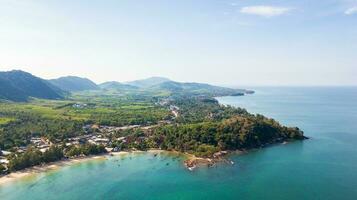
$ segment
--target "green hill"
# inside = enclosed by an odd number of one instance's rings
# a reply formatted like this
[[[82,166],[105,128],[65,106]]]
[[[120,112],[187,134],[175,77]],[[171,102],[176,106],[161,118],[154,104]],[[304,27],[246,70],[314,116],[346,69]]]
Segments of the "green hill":
[[[26,101],[30,97],[49,99],[59,99],[63,98],[64,93],[58,88],[52,85],[46,81],[31,74],[23,71],[17,70],[5,72],[0,72],[0,99],[8,100],[13,101]]]
[[[183,83],[172,81],[167,81],[153,86],[149,88],[149,90],[158,91],[164,91],[170,93],[174,95],[199,95],[212,96],[239,95],[243,95],[252,92],[247,90],[241,89],[235,89],[217,86],[201,83]]]
[[[53,79],[49,80],[50,83],[54,85],[63,90],[71,92],[77,91],[92,90],[96,90],[100,88],[92,81],[86,78],[84,78],[73,76],[67,76],[65,77],[61,77],[57,79]]]
[[[169,79],[161,77],[152,77],[150,78],[127,82],[127,85],[131,85],[136,87],[143,91],[151,92],[155,94],[161,93],[173,95],[192,95],[199,96],[197,95],[212,96],[235,96],[242,95],[254,92],[252,91],[241,89],[235,89],[217,86],[202,83],[188,82],[186,83],[173,81]]]
[[[97,85],[89,79],[72,76],[68,76],[50,80],[44,80],[34,76],[26,72],[13,70],[15,71],[4,72],[0,72],[0,99],[14,101],[25,101],[30,97],[49,99],[59,99],[63,97],[66,92],[74,92],[90,90],[96,90],[96,93],[104,94],[108,91],[118,92],[128,92],[133,94],[170,95],[177,95],[181,96],[185,95],[202,96],[212,97],[217,96],[242,95],[253,92],[247,90],[239,89],[235,89],[217,86],[201,83],[196,83],[192,82],[186,83],[172,81],[166,78],[158,77],[153,77],[146,79],[138,80],[126,83],[122,83],[114,81],[107,82]]]
[[[136,90],[140,88],[137,87],[132,85],[126,84],[121,83],[116,81],[108,81],[110,82],[105,82],[101,84],[99,84],[99,86],[101,89],[110,90]]]
[[[126,83],[126,84],[142,88],[146,88],[151,87],[155,85],[156,85],[172,80],[162,77],[149,77],[151,78],[137,80],[129,82]]]

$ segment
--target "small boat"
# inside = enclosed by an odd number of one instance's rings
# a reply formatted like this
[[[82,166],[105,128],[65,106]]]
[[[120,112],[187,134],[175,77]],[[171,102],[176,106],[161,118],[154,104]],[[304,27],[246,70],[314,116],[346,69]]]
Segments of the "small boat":
[[[196,168],[194,167],[188,167],[189,172],[190,171],[192,171]]]

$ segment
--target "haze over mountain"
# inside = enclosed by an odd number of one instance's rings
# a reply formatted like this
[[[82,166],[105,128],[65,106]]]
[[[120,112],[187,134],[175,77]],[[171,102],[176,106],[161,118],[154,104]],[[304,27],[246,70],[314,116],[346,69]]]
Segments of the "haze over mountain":
[[[107,89],[122,90],[132,90],[139,89],[138,87],[131,85],[122,83],[115,81],[107,81],[109,82],[105,82],[101,84],[99,84],[99,86],[101,89],[105,89],[109,90]]]
[[[15,101],[26,101],[30,97],[49,99],[59,99],[63,98],[64,92],[58,88],[52,85],[48,82],[29,73],[23,71],[17,70],[5,72],[0,72],[0,99]]]
[[[65,76],[67,77],[62,77],[55,79],[53,79],[49,80],[49,82],[61,89],[67,91],[73,92],[74,91],[94,90],[100,89],[94,82],[86,78],[83,78],[75,76]]]
[[[171,81],[170,79],[163,77],[151,77],[149,78],[143,79],[127,82],[126,83],[126,84],[135,86],[137,87],[146,88],[162,83],[169,81]]]
[[[112,81],[106,82],[98,85],[89,79],[72,76],[61,77],[57,79],[46,80],[36,77],[29,73],[17,70],[6,72],[0,72],[0,99],[14,101],[27,101],[29,97],[33,97],[47,99],[61,99],[68,92],[77,92],[95,90],[97,94],[104,94],[108,91],[114,92],[114,94],[120,94],[124,92],[128,92],[133,94],[170,95],[193,95],[218,96],[241,95],[252,92],[244,89],[235,89],[210,85],[208,84],[191,82],[187,83],[176,82],[164,77],[154,77],[123,83]]]
[[[169,92],[175,94],[180,94],[201,95],[208,95],[212,96],[219,95],[217,96],[226,95],[245,95],[243,94],[248,93],[252,91],[250,91],[242,89],[235,89],[217,86],[201,83],[196,83],[192,82],[188,83],[183,83],[172,81],[168,81],[158,84],[154,85],[149,88],[151,90],[164,91]]]

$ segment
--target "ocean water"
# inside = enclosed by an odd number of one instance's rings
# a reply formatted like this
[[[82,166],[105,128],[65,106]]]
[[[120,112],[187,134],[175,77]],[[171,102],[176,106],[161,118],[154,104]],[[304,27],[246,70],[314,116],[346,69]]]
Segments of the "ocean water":
[[[0,199],[98,199],[121,199],[125,200],[150,199],[168,199],[172,200],[199,199],[209,200],[224,199],[323,199],[357,199],[357,87],[321,87],[292,88],[282,87],[280,88],[253,88],[256,94],[239,97],[224,97],[218,98],[221,103],[243,107],[254,113],[260,113],[278,120],[283,124],[300,127],[311,139],[300,142],[295,142],[284,145],[278,145],[253,151],[243,155],[231,155],[235,165],[221,164],[214,168],[204,168],[191,172],[186,170],[182,164],[183,158],[176,155],[161,154],[156,157],[149,153],[132,154],[119,157],[109,157],[104,160],[94,160],[61,168],[57,170],[37,175],[9,184],[0,186]]]

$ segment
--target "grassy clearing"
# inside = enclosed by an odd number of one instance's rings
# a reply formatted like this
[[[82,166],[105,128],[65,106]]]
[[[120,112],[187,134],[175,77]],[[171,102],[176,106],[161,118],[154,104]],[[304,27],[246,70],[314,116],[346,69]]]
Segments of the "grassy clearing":
[[[155,122],[164,118],[170,114],[168,110],[162,107],[155,106],[151,99],[134,97],[105,97],[90,99],[88,99],[83,96],[80,98],[76,98],[72,96],[72,100],[52,100],[34,99],[26,103],[0,103],[0,115],[7,118],[16,118],[17,115],[23,115],[22,112],[39,116],[46,119],[57,120],[91,121],[91,123],[100,123],[121,125],[141,123],[145,121]],[[77,103],[82,106],[76,107]],[[3,123],[8,123],[3,120]]]
[[[4,117],[0,117],[0,125],[4,125],[10,122],[15,120],[15,118]]]

